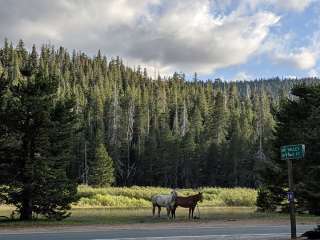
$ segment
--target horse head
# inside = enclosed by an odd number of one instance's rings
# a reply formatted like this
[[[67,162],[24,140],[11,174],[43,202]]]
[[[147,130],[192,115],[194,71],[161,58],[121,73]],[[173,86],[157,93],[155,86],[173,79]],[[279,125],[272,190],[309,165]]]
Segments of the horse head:
[[[171,192],[172,200],[174,200],[175,201],[177,197],[177,192],[173,189]]]

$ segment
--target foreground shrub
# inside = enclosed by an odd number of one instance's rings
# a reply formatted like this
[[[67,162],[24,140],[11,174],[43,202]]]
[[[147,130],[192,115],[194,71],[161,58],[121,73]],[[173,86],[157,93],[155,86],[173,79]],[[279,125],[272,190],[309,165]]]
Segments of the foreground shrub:
[[[259,211],[264,212],[268,212],[276,210],[277,205],[277,201],[275,201],[271,191],[268,189],[264,187],[262,187],[258,189],[258,194],[256,204],[258,212]]]

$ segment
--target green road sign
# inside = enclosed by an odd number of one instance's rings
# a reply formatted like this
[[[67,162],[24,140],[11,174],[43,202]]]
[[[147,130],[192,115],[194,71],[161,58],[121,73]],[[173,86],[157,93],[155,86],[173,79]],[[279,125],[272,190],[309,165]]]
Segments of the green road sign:
[[[299,159],[303,158],[305,153],[305,145],[303,144],[299,144],[297,145],[290,145],[282,146],[281,149],[281,158],[282,160]]]
[[[304,157],[305,153],[305,145],[303,144],[299,144],[297,145],[290,145],[282,146],[280,150],[281,152],[281,159],[284,160],[289,160],[287,161],[288,167],[288,174],[289,190],[288,195],[290,215],[291,229],[291,239],[296,239],[296,225],[295,210],[294,195],[293,191],[294,187],[293,178],[293,167],[292,160],[295,159],[301,159]]]

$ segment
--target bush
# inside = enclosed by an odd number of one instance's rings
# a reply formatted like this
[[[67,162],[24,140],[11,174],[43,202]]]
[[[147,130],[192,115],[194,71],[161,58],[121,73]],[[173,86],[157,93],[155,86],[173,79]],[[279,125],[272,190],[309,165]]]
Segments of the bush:
[[[113,196],[108,194],[104,195],[100,194],[98,194],[91,198],[81,198],[77,205],[77,206],[88,207],[97,207],[118,208],[125,208],[130,207],[134,208],[149,207],[151,203],[147,201],[142,199],[131,198],[123,196]]]
[[[275,211],[277,206],[272,196],[272,192],[268,189],[264,187],[262,187],[258,189],[258,194],[256,203],[257,209],[257,210],[262,212]]]
[[[226,189],[220,193],[220,197],[227,207],[228,206],[254,206],[256,202],[257,194],[255,190],[242,188],[234,188],[232,189]]]

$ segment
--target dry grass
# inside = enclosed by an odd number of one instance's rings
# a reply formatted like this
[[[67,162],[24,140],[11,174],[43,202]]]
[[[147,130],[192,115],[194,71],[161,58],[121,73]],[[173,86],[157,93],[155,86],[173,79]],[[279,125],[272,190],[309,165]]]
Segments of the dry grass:
[[[153,218],[151,212],[151,205],[149,208],[133,209],[88,208],[73,208],[71,217],[70,217],[62,221],[49,221],[41,218],[36,221],[27,222],[15,221],[0,221],[0,227],[24,227],[47,226],[72,225],[87,225],[106,224],[110,225],[115,224],[121,224],[144,223],[148,224],[157,223],[165,223],[169,222],[182,223],[188,221],[187,217],[188,213],[187,209],[179,208],[177,210],[176,216],[177,216],[176,220],[167,219],[164,208],[162,211],[160,218]],[[237,222],[241,221],[266,221],[264,220],[273,221],[288,221],[289,217],[285,214],[265,213],[257,213],[253,207],[228,207],[224,208],[218,207],[200,207],[200,212],[201,220],[191,220],[203,223],[212,221],[223,222],[233,221]],[[319,222],[319,217],[307,215],[302,215],[297,217],[297,222]],[[13,208],[5,207],[7,208],[0,208],[0,215],[9,215]],[[198,211],[196,210],[194,215],[198,216]]]

